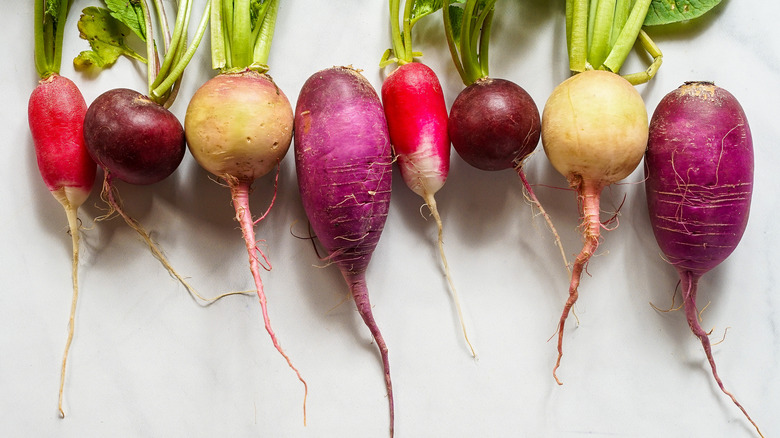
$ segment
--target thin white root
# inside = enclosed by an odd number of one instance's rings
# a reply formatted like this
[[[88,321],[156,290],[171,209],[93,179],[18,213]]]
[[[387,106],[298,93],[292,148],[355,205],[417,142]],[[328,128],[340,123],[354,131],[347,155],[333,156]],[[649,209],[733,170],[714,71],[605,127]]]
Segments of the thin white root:
[[[424,199],[433,216],[438,228],[438,247],[446,278],[450,288],[461,326],[464,338],[469,348],[474,359],[478,359],[476,351],[469,338],[463,314],[459,297],[453,281],[445,254],[443,244],[443,227],[434,196],[426,191],[424,193]]]
[[[75,315],[79,291],[78,284],[79,242],[79,227],[77,213],[77,208],[68,202],[62,202],[66,212],[69,228],[72,240],[72,277],[73,289],[71,306],[68,325],[68,331],[67,338],[62,360],[60,380],[58,396],[58,407],[61,418],[65,417],[63,406],[63,401],[64,385],[66,373],[66,367],[68,356],[74,333],[75,321]]]

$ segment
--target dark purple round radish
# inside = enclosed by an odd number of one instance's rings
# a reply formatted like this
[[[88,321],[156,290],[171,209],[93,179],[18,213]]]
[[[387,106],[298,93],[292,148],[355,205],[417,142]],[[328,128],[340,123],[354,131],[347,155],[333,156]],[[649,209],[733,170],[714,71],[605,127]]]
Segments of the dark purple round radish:
[[[106,92],[96,98],[87,111],[84,124],[84,135],[87,148],[93,159],[114,177],[132,184],[145,185],[161,181],[171,174],[180,164],[184,156],[186,144],[183,127],[176,117],[169,111],[142,94],[130,89],[118,88]]]
[[[688,82],[665,96],[658,105],[651,119],[648,144],[645,159],[647,201],[654,235],[666,258],[678,271],[683,290],[683,307],[689,327],[701,342],[717,385],[730,398],[762,436],[758,427],[735,397],[725,389],[716,369],[708,333],[701,327],[696,303],[697,285],[701,276],[723,262],[733,251],[741,239],[747,224],[753,188],[754,157],[751,133],[744,111],[734,96],[727,91],[708,82]]]
[[[503,79],[483,78],[471,84],[460,93],[452,105],[449,118],[448,129],[450,139],[456,151],[467,163],[481,170],[501,170],[515,167],[537,147],[541,131],[539,110],[531,97],[520,85]]]

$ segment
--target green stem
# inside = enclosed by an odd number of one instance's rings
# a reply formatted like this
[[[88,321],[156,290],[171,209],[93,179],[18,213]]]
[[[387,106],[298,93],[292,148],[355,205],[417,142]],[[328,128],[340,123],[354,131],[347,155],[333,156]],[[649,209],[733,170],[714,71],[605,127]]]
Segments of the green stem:
[[[251,39],[254,49],[257,50],[257,43],[260,37],[262,28],[263,26],[256,25],[256,23],[262,23],[266,16],[269,9],[270,1],[265,1],[260,7],[255,23],[253,27]]]
[[[161,32],[164,37],[164,50],[166,53],[170,50],[171,42],[171,36],[167,16],[163,2],[160,0],[154,0],[155,9],[157,14],[159,24],[161,28]],[[182,5],[180,2],[180,9]]]
[[[639,35],[650,5],[651,0],[637,0],[630,14],[613,47],[603,65],[612,72],[618,73]]]
[[[267,11],[258,21],[255,26],[260,27],[260,32],[255,43],[252,64],[267,65],[270,54],[271,45],[275,29],[276,19],[278,14],[279,0],[271,0]]]
[[[411,16],[414,0],[406,0],[403,18],[403,32],[404,52],[399,63],[399,64],[408,63],[413,61],[412,40],[412,29]]]
[[[463,14],[460,39],[460,53],[464,70],[466,75],[464,79],[464,84],[468,86],[477,80],[480,75],[478,67],[478,61],[476,55],[476,45],[471,45],[474,38],[472,32],[472,19],[476,5],[476,0],[467,0]]]
[[[610,44],[613,20],[615,12],[615,6],[616,0],[600,0],[593,4],[597,4],[593,18],[592,31],[590,39],[590,49],[588,55],[588,62],[595,67],[601,66],[610,51]]]
[[[151,96],[152,86],[156,78],[158,59],[153,36],[154,34],[152,24],[151,15],[146,0],[141,0],[140,3],[141,8],[144,18],[146,32],[146,41],[147,75],[148,91]]]
[[[579,72],[586,70],[587,58],[587,34],[588,12],[588,0],[571,0],[567,2],[567,10],[566,14],[569,19],[571,24],[567,26],[570,30],[569,47],[569,61],[570,71]]]
[[[190,45],[180,58],[171,71],[166,77],[152,92],[152,96],[161,96],[174,85],[174,84],[181,76],[185,68],[192,58],[198,47],[208,25],[211,7],[211,3],[207,2],[206,7],[195,35]]]
[[[400,25],[400,0],[389,0],[391,37],[393,53],[398,63],[401,64],[405,62],[405,57],[406,49],[404,46],[404,41],[402,37]],[[412,0],[407,0],[411,2]]]
[[[64,33],[64,25],[70,8],[70,4],[69,0],[60,0],[59,9],[59,13],[56,17],[51,15],[46,14],[46,0],[35,0],[34,7],[34,59],[37,72],[40,78],[45,78],[60,71],[62,53],[62,45]]]
[[[445,35],[451,57],[458,73],[464,83],[466,82],[465,72],[458,53],[458,48],[454,40],[454,37],[449,10],[450,0],[444,0],[444,4],[442,9],[443,13],[444,26],[445,30]]]
[[[233,67],[244,67],[250,65],[252,61],[252,49],[254,45],[250,42],[252,31],[250,12],[250,0],[234,0],[232,20],[232,30],[230,46],[231,46],[232,61]]]
[[[227,63],[226,32],[224,29],[221,11],[222,11],[222,0],[210,0],[211,9],[210,16],[211,51],[212,59],[212,68],[217,69],[222,69],[226,67]]]
[[[496,0],[487,2],[477,21],[477,26],[480,30],[479,58],[480,68],[480,76],[478,79],[484,78],[489,76],[489,64],[488,62],[490,33],[492,28],[492,21],[494,13],[494,8]]]
[[[151,87],[153,90],[157,88],[159,84],[166,80],[170,69],[180,58],[186,46],[187,30],[189,23],[189,18],[191,14],[192,4],[192,0],[180,1],[174,29],[173,36],[168,35],[166,38],[166,52],[156,78]],[[162,9],[162,14],[165,10],[161,7],[158,12]],[[168,32],[166,23],[166,32]]]

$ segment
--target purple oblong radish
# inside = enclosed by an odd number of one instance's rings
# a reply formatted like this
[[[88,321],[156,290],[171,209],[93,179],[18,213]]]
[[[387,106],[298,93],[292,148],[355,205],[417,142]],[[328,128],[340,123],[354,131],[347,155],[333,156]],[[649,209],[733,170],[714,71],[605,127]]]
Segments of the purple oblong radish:
[[[315,234],[328,253],[328,260],[338,266],[350,289],[359,313],[374,337],[381,354],[390,412],[390,431],[392,436],[394,425],[394,407],[387,346],[373,317],[366,284],[366,270],[385,224],[388,213],[391,189],[392,159],[387,124],[379,97],[369,82],[355,69],[344,67],[334,67],[315,73],[305,82],[299,94],[295,112],[294,129],[294,143],[296,170],[302,203]]]
[[[716,382],[721,391],[727,394],[761,435],[759,428],[732,394],[726,390],[717,372],[708,335],[699,324],[696,300],[698,280],[726,259],[739,244],[747,225],[753,189],[754,156],[751,132],[743,109],[734,96],[727,91],[708,82],[688,82],[663,97],[650,120],[648,147],[645,155],[646,189],[649,212],[655,238],[666,258],[677,270],[682,284],[684,310],[689,327],[701,342]]]

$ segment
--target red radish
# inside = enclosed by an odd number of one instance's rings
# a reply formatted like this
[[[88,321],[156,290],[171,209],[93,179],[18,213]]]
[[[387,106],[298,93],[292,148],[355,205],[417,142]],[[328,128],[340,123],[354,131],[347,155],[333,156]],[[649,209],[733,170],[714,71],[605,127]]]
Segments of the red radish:
[[[313,74],[304,84],[299,94],[295,112],[295,133],[294,142],[296,170],[302,202],[312,228],[329,255],[327,259],[337,265],[348,285],[360,314],[373,336],[381,353],[390,412],[390,431],[392,437],[394,426],[394,406],[387,347],[373,316],[366,284],[366,270],[385,224],[389,207],[392,172],[392,158],[386,119],[379,98],[370,83],[356,70],[346,67],[333,67]]]
[[[85,140],[91,155],[106,172],[106,178],[110,183],[113,177],[132,184],[143,185],[156,183],[168,177],[179,165],[183,158],[186,146],[183,127],[174,114],[148,97],[130,89],[118,88],[106,92],[97,97],[90,106],[85,119]]]
[[[249,191],[254,180],[267,174],[278,165],[289,149],[292,138],[293,112],[289,101],[270,76],[254,70],[258,66],[267,64],[269,51],[257,52],[249,49],[259,46],[270,48],[278,7],[278,0],[264,3],[263,14],[255,14],[247,1],[241,9],[238,4],[229,9],[215,8],[212,18],[212,60],[215,67],[223,69],[221,73],[201,86],[192,97],[185,116],[185,130],[189,149],[200,166],[225,181],[230,190],[236,220],[239,222],[249,258],[249,266],[256,288],[266,329],[275,347],[304,386],[304,425],[306,420],[306,404],[307,384],[282,348],[271,326],[260,271],[260,256],[265,257],[257,246],[254,226],[264,218],[267,212],[257,220],[253,219],[249,204]],[[231,23],[231,32],[221,27],[223,23]],[[233,56],[225,57],[225,45]],[[245,36],[255,34],[256,41]]]
[[[158,45],[154,40],[155,29],[152,24],[152,15],[145,2],[132,2],[125,4],[107,3],[108,9],[86,8],[79,24],[80,36],[89,41],[94,51],[81,53],[73,62],[80,67],[85,61],[107,56],[105,46],[100,41],[123,41],[125,36],[114,34],[121,29],[118,22],[124,23],[146,42],[146,60],[124,45],[122,53],[147,63],[149,96],[124,88],[110,90],[100,95],[89,107],[84,121],[84,137],[89,154],[104,169],[103,196],[110,208],[104,219],[116,212],[142,237],[154,255],[173,276],[195,297],[205,300],[173,269],[165,256],[143,227],[124,211],[115,189],[115,178],[133,184],[146,185],[161,181],[171,175],[183,159],[186,145],[182,124],[168,109],[175,99],[183,71],[192,57],[205,31],[210,9],[209,1],[192,43],[188,48],[186,27],[191,13],[192,0],[180,1],[173,33],[169,29],[164,5],[160,2],[155,9],[161,32],[165,38],[161,46],[165,51],[161,64],[158,57]],[[112,22],[103,26],[93,25],[100,22],[95,17]],[[103,67],[111,63],[107,62],[98,66]]]
[[[61,366],[58,402],[59,413],[64,418],[63,393],[67,360],[74,333],[75,314],[79,290],[78,274],[80,233],[79,229],[78,210],[88,197],[93,187],[96,174],[96,164],[90,157],[84,145],[83,126],[87,105],[77,86],[70,80],[59,75],[64,27],[70,6],[69,0],[55,2],[40,0],[34,4],[35,62],[37,71],[41,79],[29,98],[28,107],[28,120],[35,149],[39,171],[46,186],[65,210],[72,244],[72,297],[67,338]]]
[[[666,258],[677,270],[683,287],[683,305],[689,328],[700,340],[718,386],[740,409],[761,435],[759,428],[735,397],[725,388],[717,372],[708,335],[699,324],[696,300],[698,280],[726,259],[737,246],[747,226],[753,187],[753,172],[754,162],[751,132],[743,109],[731,93],[708,82],[688,82],[664,97],[658,105],[650,122],[648,148],[645,156],[646,188],[649,211],[655,237]]]
[[[633,172],[641,160],[647,144],[648,120],[644,102],[638,92],[628,81],[613,73],[604,71],[590,70],[575,75],[558,85],[547,100],[542,117],[542,142],[546,153],[553,167],[566,178],[570,186],[577,193],[584,244],[573,264],[568,298],[558,324],[558,357],[553,372],[556,382],[562,384],[555,373],[561,362],[564,326],[568,314],[578,297],[578,289],[582,273],[600,243],[602,225],[599,206],[602,189],[625,178]]]
[[[379,67],[395,62],[400,66],[391,72],[385,80],[381,88],[382,101],[387,120],[390,138],[402,178],[406,184],[413,192],[422,197],[438,227],[438,247],[444,270],[457,311],[464,337],[473,357],[476,353],[469,339],[459,299],[450,272],[443,245],[443,226],[434,195],[444,184],[449,173],[450,157],[450,142],[447,130],[448,114],[441,85],[434,71],[420,62],[414,62],[414,54],[411,48],[412,25],[425,15],[435,12],[435,7],[422,11],[414,7],[428,7],[424,2],[406,1],[402,20],[400,12],[400,0],[390,0],[391,30],[393,37],[393,49],[387,51]],[[399,25],[399,21],[403,22],[403,31]]]

